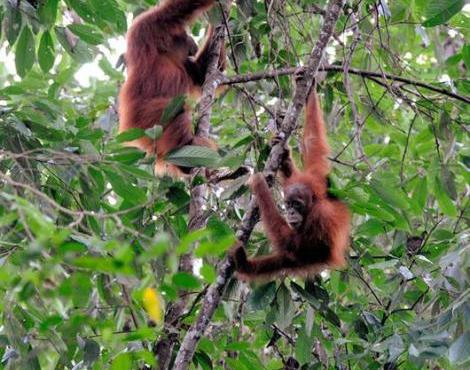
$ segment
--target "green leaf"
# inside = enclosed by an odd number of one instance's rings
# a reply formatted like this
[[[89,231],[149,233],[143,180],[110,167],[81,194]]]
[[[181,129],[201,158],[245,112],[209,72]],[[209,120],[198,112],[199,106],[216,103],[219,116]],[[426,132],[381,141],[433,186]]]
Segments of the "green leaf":
[[[2,33],[3,29],[2,24],[3,26],[4,17],[5,13],[3,8],[1,6],[0,9],[0,39],[2,39]]]
[[[53,26],[55,23],[56,18],[57,14],[59,0],[44,0],[46,1],[41,1],[38,10],[38,15],[42,25],[49,27]]]
[[[55,58],[55,54],[54,45],[51,34],[47,31],[45,31],[42,36],[40,42],[38,52],[38,58],[39,64],[42,70],[46,73],[51,69],[54,64]]]
[[[295,349],[296,359],[302,364],[309,363],[312,358],[312,350],[314,339],[314,337],[307,334],[304,326],[299,332],[296,342]]]
[[[16,47],[15,62],[16,66],[16,70],[19,76],[24,77],[31,69],[34,63],[35,59],[35,44],[33,35],[29,27],[25,26],[22,31],[18,40]]]
[[[275,318],[278,325],[280,329],[284,329],[288,327],[291,323],[295,313],[295,306],[292,300],[290,292],[288,288],[282,283],[278,290],[275,301],[276,311]]]
[[[387,261],[381,262],[371,264],[366,267],[370,270],[376,269],[380,270],[389,269],[396,266],[399,262],[398,260],[391,260]]]
[[[112,168],[103,168],[107,178],[116,194],[117,194],[124,199],[130,203],[135,205],[144,204],[147,199],[145,192],[141,189],[132,185],[129,181],[111,169]]]
[[[145,136],[145,130],[138,128],[132,128],[121,133],[116,137],[116,141],[120,143],[132,141],[140,138],[144,136]]]
[[[18,219],[18,215],[15,213],[9,213],[2,215],[0,218],[0,228],[7,226],[14,222]]]
[[[433,27],[444,23],[450,19],[462,9],[465,4],[465,0],[430,0],[427,2],[426,13],[426,20],[422,23],[424,27]]]
[[[220,159],[220,157],[217,152],[209,148],[200,146],[187,145],[180,148],[172,152],[166,156],[166,160],[170,163],[180,166],[187,167],[215,167]]]
[[[173,275],[172,280],[173,284],[177,287],[185,290],[196,289],[200,287],[200,281],[193,275],[188,273],[182,272],[180,272]]]
[[[420,214],[421,214],[424,209],[425,208],[428,194],[427,185],[427,181],[425,177],[419,179],[418,183],[415,188],[412,195],[412,201],[415,205],[414,210]]]
[[[436,177],[434,184],[434,194],[440,209],[445,215],[452,217],[456,217],[458,213],[457,209],[455,205],[445,190],[443,186],[439,177]]]
[[[235,243],[236,239],[233,235],[229,235],[221,239],[213,240],[208,240],[202,241],[194,251],[195,255],[200,258],[210,255],[216,256],[227,250]]]
[[[254,310],[261,310],[270,305],[271,305],[276,293],[276,285],[273,281],[268,283],[260,286],[252,290],[249,296],[247,301],[250,307]]]
[[[78,37],[85,42],[94,45],[98,45],[104,42],[104,37],[100,30],[90,25],[82,24],[72,24],[66,27],[71,30]]]
[[[123,163],[129,165],[134,164],[145,157],[146,153],[137,148],[131,147],[123,147],[119,148],[112,153],[108,155],[108,159],[114,161]]]
[[[110,24],[116,32],[121,34],[125,33],[127,26],[126,21],[126,17],[125,13],[121,10],[119,6],[115,0],[89,0],[90,7],[93,7],[94,13],[99,19],[108,22],[108,25],[104,22],[99,22],[99,27],[104,28],[108,28]]]
[[[321,305],[320,301],[318,299],[295,282],[291,282],[291,287],[296,293],[300,295],[315,309],[319,310]]]
[[[88,173],[89,177],[91,180],[91,186],[93,186],[94,187],[96,192],[100,194],[105,191],[105,180],[102,172],[98,169],[91,166],[89,167],[88,168]]]
[[[114,67],[105,56],[102,56],[98,63],[100,67],[106,75],[113,79],[120,80],[124,79],[123,78],[123,74]]]
[[[163,112],[160,121],[160,123],[163,127],[177,116],[184,111],[184,106],[186,97],[184,96],[186,95],[180,95],[175,97],[168,103]]]
[[[85,269],[88,269],[92,271],[107,273],[117,273],[125,275],[132,275],[134,271],[130,265],[126,264],[119,260],[110,258],[100,257],[81,256],[73,260],[73,264],[78,267]],[[78,296],[81,300],[84,297],[80,295]]]
[[[207,283],[211,284],[215,282],[217,275],[215,268],[211,265],[207,264],[205,264],[201,267],[200,272],[201,275]]]
[[[204,352],[203,351],[199,351],[194,354],[194,358],[193,361],[199,365],[203,370],[212,370],[213,368],[212,362],[210,357]]]
[[[384,224],[378,220],[374,218],[372,218],[361,224],[356,230],[357,234],[371,237],[386,233],[388,231],[387,230]]]
[[[132,368],[133,363],[131,353],[127,352],[128,353],[122,353],[112,360],[111,366],[111,370],[127,370]]]
[[[66,3],[84,20],[88,23],[94,24],[96,21],[94,9],[88,1],[76,0],[66,0]]]
[[[466,66],[469,71],[470,69],[470,44],[467,44],[463,46],[462,51],[462,57]]]
[[[207,227],[211,230],[212,235],[216,241],[223,240],[227,237],[234,236],[234,232],[233,231],[228,224],[222,221],[217,217],[213,214],[209,219],[207,223]]]
[[[17,7],[12,6],[8,3],[4,21],[5,35],[11,48],[17,39],[21,29],[22,23],[22,17],[21,13]]]
[[[371,179],[371,185],[372,189],[376,192],[378,196],[384,200],[385,202],[393,207],[396,207],[405,210],[409,208],[409,204],[408,199],[405,193],[400,189],[396,187],[388,185],[377,179]]]
[[[147,327],[143,327],[129,333],[124,339],[126,342],[141,340],[149,340],[154,341],[156,337],[157,333],[154,328]],[[132,367],[129,367],[125,369],[132,369]]]
[[[123,172],[127,173],[137,178],[139,178],[147,180],[154,180],[155,176],[147,171],[144,170],[132,165],[121,164],[120,163],[118,167],[121,172]]]
[[[239,359],[239,363],[243,365],[243,369],[250,370],[257,370],[264,369],[263,363],[260,360],[257,355],[254,351],[242,351],[240,354]],[[234,370],[238,369],[235,366]]]
[[[175,252],[179,255],[181,255],[187,253],[192,245],[196,242],[207,236],[209,234],[208,230],[203,228],[204,229],[199,229],[188,233],[181,238],[179,246],[177,247]]]

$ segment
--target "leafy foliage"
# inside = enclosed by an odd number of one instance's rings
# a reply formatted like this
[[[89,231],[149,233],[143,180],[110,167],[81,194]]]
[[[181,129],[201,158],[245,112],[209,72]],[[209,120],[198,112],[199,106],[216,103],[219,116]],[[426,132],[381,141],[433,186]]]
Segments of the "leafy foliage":
[[[194,232],[189,225],[190,184],[186,181],[154,177],[152,159],[126,144],[142,136],[158,137],[162,132],[135,130],[117,135],[116,97],[124,76],[115,46],[123,42],[129,14],[137,14],[154,2],[126,2],[114,0],[6,1],[0,3],[0,206],[0,369],[139,369],[155,365],[154,344],[166,336],[159,310],[189,300],[175,328],[179,340],[198,314],[204,289],[217,279],[215,266],[234,242],[234,233],[248,204],[247,176],[210,185],[206,199],[207,226]],[[387,79],[351,76],[349,85],[342,74],[330,70],[319,82],[333,155],[332,192],[346,201],[354,214],[349,267],[343,271],[332,271],[308,281],[287,279],[249,287],[232,280],[213,318],[213,324],[200,341],[193,362],[193,368],[277,369],[295,361],[304,369],[330,368],[375,369],[467,368],[470,361],[468,206],[470,153],[468,136],[470,81],[469,11],[462,0],[348,1],[327,56],[336,65],[350,58],[352,68],[406,77],[464,97],[460,100],[432,90]],[[188,146],[170,154],[168,160],[181,165],[225,166],[235,169],[242,164],[261,170],[276,129],[275,113],[286,108],[294,92],[291,75],[226,87],[213,109],[211,121],[219,152]],[[321,12],[327,1],[263,1],[238,0],[230,13],[229,71],[232,75],[300,65],[312,50],[321,22]],[[268,245],[261,229],[255,229],[248,248],[253,253],[264,253]],[[178,96],[167,108],[164,124],[182,109],[186,99]],[[192,272],[177,269],[188,253],[195,259]],[[298,158],[300,132],[295,132],[289,143]],[[198,36],[205,22],[196,22],[192,32]],[[87,68],[97,72],[88,82],[83,76]],[[348,88],[353,90],[353,101],[348,100]],[[357,47],[350,48],[358,32]]]

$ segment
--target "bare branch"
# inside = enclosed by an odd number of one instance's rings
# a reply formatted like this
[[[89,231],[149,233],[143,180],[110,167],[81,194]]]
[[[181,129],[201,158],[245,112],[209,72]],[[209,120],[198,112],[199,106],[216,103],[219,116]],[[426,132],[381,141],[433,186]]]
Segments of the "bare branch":
[[[470,103],[470,97],[457,94],[450,91],[444,88],[437,87],[427,83],[404,77],[386,73],[363,70],[355,68],[349,68],[348,72],[351,74],[358,75],[370,79],[376,78],[385,79],[391,82],[401,82],[406,85],[412,85],[416,87],[421,87],[439,94],[447,96],[466,103]],[[295,74],[299,69],[295,67],[287,67],[274,70],[250,73],[228,77],[224,80],[223,84],[227,85],[257,81],[264,79],[273,78],[280,76]],[[323,71],[343,73],[344,69],[343,65],[330,65],[328,66],[323,66],[319,69]]]

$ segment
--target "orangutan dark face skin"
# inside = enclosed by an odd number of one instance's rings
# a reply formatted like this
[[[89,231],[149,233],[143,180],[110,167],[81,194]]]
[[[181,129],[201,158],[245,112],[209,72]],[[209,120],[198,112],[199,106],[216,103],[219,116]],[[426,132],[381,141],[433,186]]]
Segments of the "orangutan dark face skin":
[[[286,217],[288,223],[292,229],[299,230],[301,229],[303,225],[308,212],[311,206],[312,198],[312,193],[310,189],[306,186],[302,184],[295,184],[288,187],[285,191],[284,198],[285,196],[285,205],[287,214]]]

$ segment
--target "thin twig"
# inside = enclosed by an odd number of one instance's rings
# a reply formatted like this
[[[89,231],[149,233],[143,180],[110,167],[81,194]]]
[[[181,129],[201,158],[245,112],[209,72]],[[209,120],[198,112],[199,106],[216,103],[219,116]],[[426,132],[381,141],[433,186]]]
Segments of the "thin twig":
[[[415,114],[415,115],[411,122],[409,126],[407,137],[403,154],[401,162],[400,171],[400,176],[401,182],[403,185],[404,179],[404,164],[406,156],[409,146],[409,142],[413,126],[417,118],[417,114]]]
[[[383,307],[383,303],[381,301],[378,297],[374,290],[370,285],[362,276],[358,270],[354,268],[353,271],[354,271],[357,278],[360,279],[369,290],[372,294],[380,306]]]

